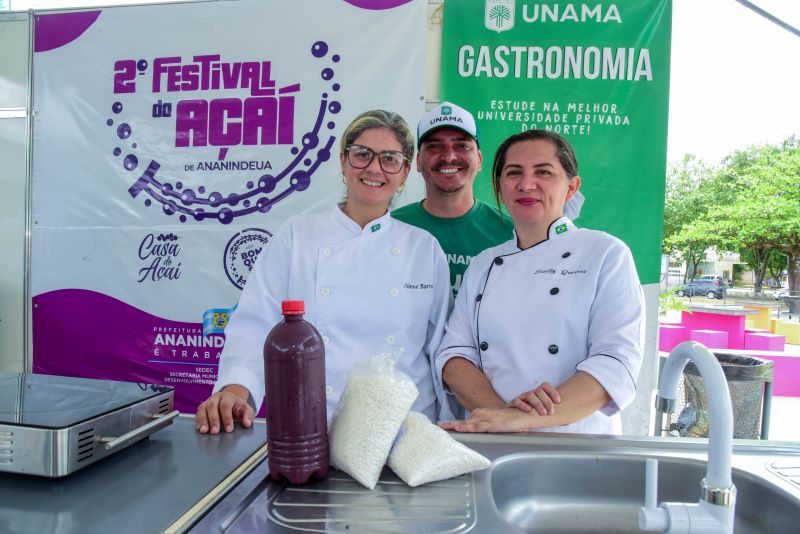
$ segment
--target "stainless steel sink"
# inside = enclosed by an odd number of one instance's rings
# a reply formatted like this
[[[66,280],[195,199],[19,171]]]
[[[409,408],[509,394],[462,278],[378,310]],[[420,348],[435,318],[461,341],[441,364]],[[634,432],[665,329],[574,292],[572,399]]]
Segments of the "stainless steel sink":
[[[296,490],[264,479],[268,471],[264,460],[235,487],[229,488],[210,511],[171,528],[169,532],[248,534],[306,532],[427,532],[513,534],[529,532],[603,534],[638,532],[637,514],[644,501],[646,458],[659,458],[659,502],[674,501],[697,502],[701,478],[705,477],[707,440],[687,438],[655,438],[532,433],[528,434],[459,434],[454,437],[494,461],[489,469],[443,483],[410,488],[389,474],[377,491],[367,490],[336,471],[329,479]],[[800,531],[800,445],[737,441],[733,453],[733,480],[738,488],[735,533],[787,533]]]
[[[644,502],[646,456],[573,453],[525,453],[506,456],[496,461],[489,476],[492,498],[499,513],[505,520],[528,533],[639,533],[637,510]],[[800,501],[767,480],[739,469],[733,469],[733,480],[738,492],[735,533],[767,532],[771,533],[796,532],[800,529]],[[659,457],[659,502],[697,502],[699,497],[699,481],[706,475],[706,462],[683,458]]]

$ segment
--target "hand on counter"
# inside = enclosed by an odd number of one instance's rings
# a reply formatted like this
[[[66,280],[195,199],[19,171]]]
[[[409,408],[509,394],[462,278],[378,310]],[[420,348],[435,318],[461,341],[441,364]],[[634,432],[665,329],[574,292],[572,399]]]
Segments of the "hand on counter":
[[[240,420],[243,427],[248,428],[252,425],[254,414],[252,407],[248,404],[249,391],[241,385],[228,385],[199,405],[195,418],[196,430],[202,434],[208,433],[219,434],[221,427],[226,433],[234,430],[234,420]]]
[[[521,432],[530,430],[536,426],[535,420],[541,417],[536,413],[528,413],[513,407],[505,408],[480,408],[473,411],[468,419],[463,421],[454,421],[440,422],[439,426],[446,430],[453,430],[459,432]],[[541,424],[537,426],[547,426]]]
[[[546,382],[544,382],[534,390],[525,392],[518,396],[509,403],[509,407],[513,407],[525,412],[530,412],[535,409],[542,416],[555,414],[555,404],[561,403],[561,398],[557,389]]]

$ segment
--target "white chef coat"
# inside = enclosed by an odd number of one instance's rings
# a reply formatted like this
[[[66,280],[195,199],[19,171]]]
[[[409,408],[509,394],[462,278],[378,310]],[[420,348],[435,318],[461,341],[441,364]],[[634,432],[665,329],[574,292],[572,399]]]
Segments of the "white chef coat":
[[[540,429],[546,431],[593,433],[613,433],[612,417],[632,401],[636,391],[635,381],[641,366],[645,324],[643,295],[631,253],[623,242],[603,232],[578,228],[565,216],[552,223],[548,231],[548,239],[523,251],[514,239],[485,251],[472,260],[467,270],[436,359],[437,372],[440,377],[445,363],[454,356],[462,356],[483,370],[498,395],[507,402],[545,382],[557,387],[579,370],[592,375],[610,395],[611,401],[597,412],[573,424]]]
[[[398,368],[413,379],[420,392],[412,408],[436,420],[437,392],[441,400],[445,399],[441,382],[435,387],[434,353],[441,340],[450,303],[449,274],[445,256],[436,240],[427,232],[394,219],[388,213],[361,228],[337,206],[325,214],[295,216],[287,221],[265,247],[255,264],[225,332],[226,338],[214,393],[229,384],[241,384],[249,390],[257,408],[261,404],[265,391],[262,346],[271,328],[281,320],[281,302],[288,299],[305,301],[305,319],[316,327],[324,340],[326,356],[327,409],[330,418],[344,388],[351,366],[379,353],[399,354]]]

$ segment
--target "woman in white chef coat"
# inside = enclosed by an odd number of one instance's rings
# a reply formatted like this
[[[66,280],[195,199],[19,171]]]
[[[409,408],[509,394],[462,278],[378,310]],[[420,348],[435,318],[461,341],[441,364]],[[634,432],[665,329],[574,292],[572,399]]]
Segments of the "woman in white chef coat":
[[[504,203],[515,225],[514,239],[485,251],[470,262],[436,358],[437,371],[450,391],[471,414],[467,420],[443,423],[443,428],[468,432],[493,432],[534,430],[591,433],[613,433],[616,429],[611,419],[633,399],[642,358],[644,315],[642,292],[631,253],[622,241],[603,232],[578,228],[564,214],[564,205],[578,192],[581,182],[573,149],[564,138],[550,131],[530,130],[513,135],[498,148],[493,167],[493,184],[496,198]]]
[[[226,330],[226,343],[220,361],[218,377],[212,396],[199,406],[196,416],[196,428],[201,433],[233,430],[235,418],[248,428],[265,394],[262,351],[265,338],[273,326],[281,320],[281,302],[286,299],[305,300],[305,319],[317,328],[325,342],[328,415],[332,414],[353,365],[381,352],[400,355],[396,366],[414,380],[420,393],[412,408],[437,420],[437,394],[444,400],[443,387],[437,381],[432,358],[441,340],[449,304],[450,287],[447,261],[437,241],[429,233],[392,218],[387,210],[393,195],[405,185],[414,151],[413,132],[398,114],[377,110],[361,114],[346,129],[341,140],[340,165],[347,189],[346,200],[323,214],[301,215],[289,219],[268,243],[255,264]]]

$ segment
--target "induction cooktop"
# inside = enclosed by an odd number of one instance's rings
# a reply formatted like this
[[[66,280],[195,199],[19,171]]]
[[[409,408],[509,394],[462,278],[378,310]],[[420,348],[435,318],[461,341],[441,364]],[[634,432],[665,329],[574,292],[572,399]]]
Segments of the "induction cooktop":
[[[173,410],[174,388],[167,386],[26,373],[14,373],[0,372],[0,471],[54,477],[64,476],[89,465],[140,440],[171,423],[178,412]]]

